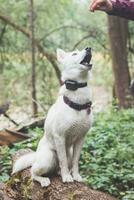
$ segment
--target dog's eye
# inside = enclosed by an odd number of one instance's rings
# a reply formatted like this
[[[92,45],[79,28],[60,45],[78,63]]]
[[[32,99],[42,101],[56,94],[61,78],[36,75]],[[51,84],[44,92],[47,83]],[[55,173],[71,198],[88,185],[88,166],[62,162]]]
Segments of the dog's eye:
[[[77,53],[73,53],[72,56],[78,55],[77,54]]]

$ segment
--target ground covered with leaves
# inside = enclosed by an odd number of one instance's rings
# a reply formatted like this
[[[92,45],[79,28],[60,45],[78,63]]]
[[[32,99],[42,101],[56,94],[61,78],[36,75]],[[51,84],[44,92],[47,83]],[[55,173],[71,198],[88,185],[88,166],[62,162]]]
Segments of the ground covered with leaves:
[[[93,127],[86,137],[84,146],[81,154],[80,165],[81,173],[85,179],[85,182],[92,188],[107,192],[123,200],[134,200],[134,194],[133,190],[134,186],[134,150],[133,152],[134,146],[134,109],[127,110],[123,110],[119,111],[115,109],[108,109],[101,113],[95,114]],[[0,150],[0,181],[7,181],[11,170],[11,155],[21,148],[30,148],[35,150],[39,140],[43,133],[42,129],[37,128],[33,130],[29,130],[29,134],[31,134],[32,138],[20,143],[15,144],[10,147],[2,147]]]
[[[134,186],[134,130],[134,109],[130,110],[124,110],[120,111],[114,110],[109,110],[106,112],[98,114],[95,118],[94,124],[86,139],[83,150],[81,156],[80,164],[81,172],[85,178],[87,183],[93,188],[103,190],[101,191],[106,191],[124,200],[130,200],[134,199],[134,194],[133,190]]]

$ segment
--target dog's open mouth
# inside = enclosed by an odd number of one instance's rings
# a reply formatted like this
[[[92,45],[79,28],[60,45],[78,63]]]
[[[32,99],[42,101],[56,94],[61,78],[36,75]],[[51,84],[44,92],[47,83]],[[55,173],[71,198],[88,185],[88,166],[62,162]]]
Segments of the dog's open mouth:
[[[91,53],[91,49],[89,52],[89,49],[86,53],[85,57],[84,58],[80,63],[81,64],[85,66],[89,69],[91,69],[92,65],[93,64],[90,64],[91,57],[92,57]]]

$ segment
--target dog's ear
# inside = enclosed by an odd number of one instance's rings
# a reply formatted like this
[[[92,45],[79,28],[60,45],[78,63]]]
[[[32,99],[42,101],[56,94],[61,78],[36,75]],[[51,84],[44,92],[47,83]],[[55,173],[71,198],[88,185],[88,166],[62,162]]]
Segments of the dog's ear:
[[[66,52],[61,49],[57,49],[57,59],[59,62],[63,62],[62,61],[64,58],[66,54]]]

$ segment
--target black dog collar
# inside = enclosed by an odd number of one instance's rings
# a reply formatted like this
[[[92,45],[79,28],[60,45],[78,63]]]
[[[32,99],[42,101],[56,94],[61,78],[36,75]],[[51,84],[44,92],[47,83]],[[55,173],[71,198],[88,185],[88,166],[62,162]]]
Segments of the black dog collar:
[[[90,111],[91,113],[91,108],[92,102],[90,101],[84,104],[79,104],[72,101],[66,96],[63,96],[63,99],[66,104],[70,107],[78,111],[84,110],[87,109],[89,115]]]
[[[82,88],[87,86],[87,82],[83,83],[80,83],[76,81],[72,80],[66,80],[66,81],[62,83],[62,85],[65,84],[66,88],[66,89],[74,91],[78,89],[78,88]]]

